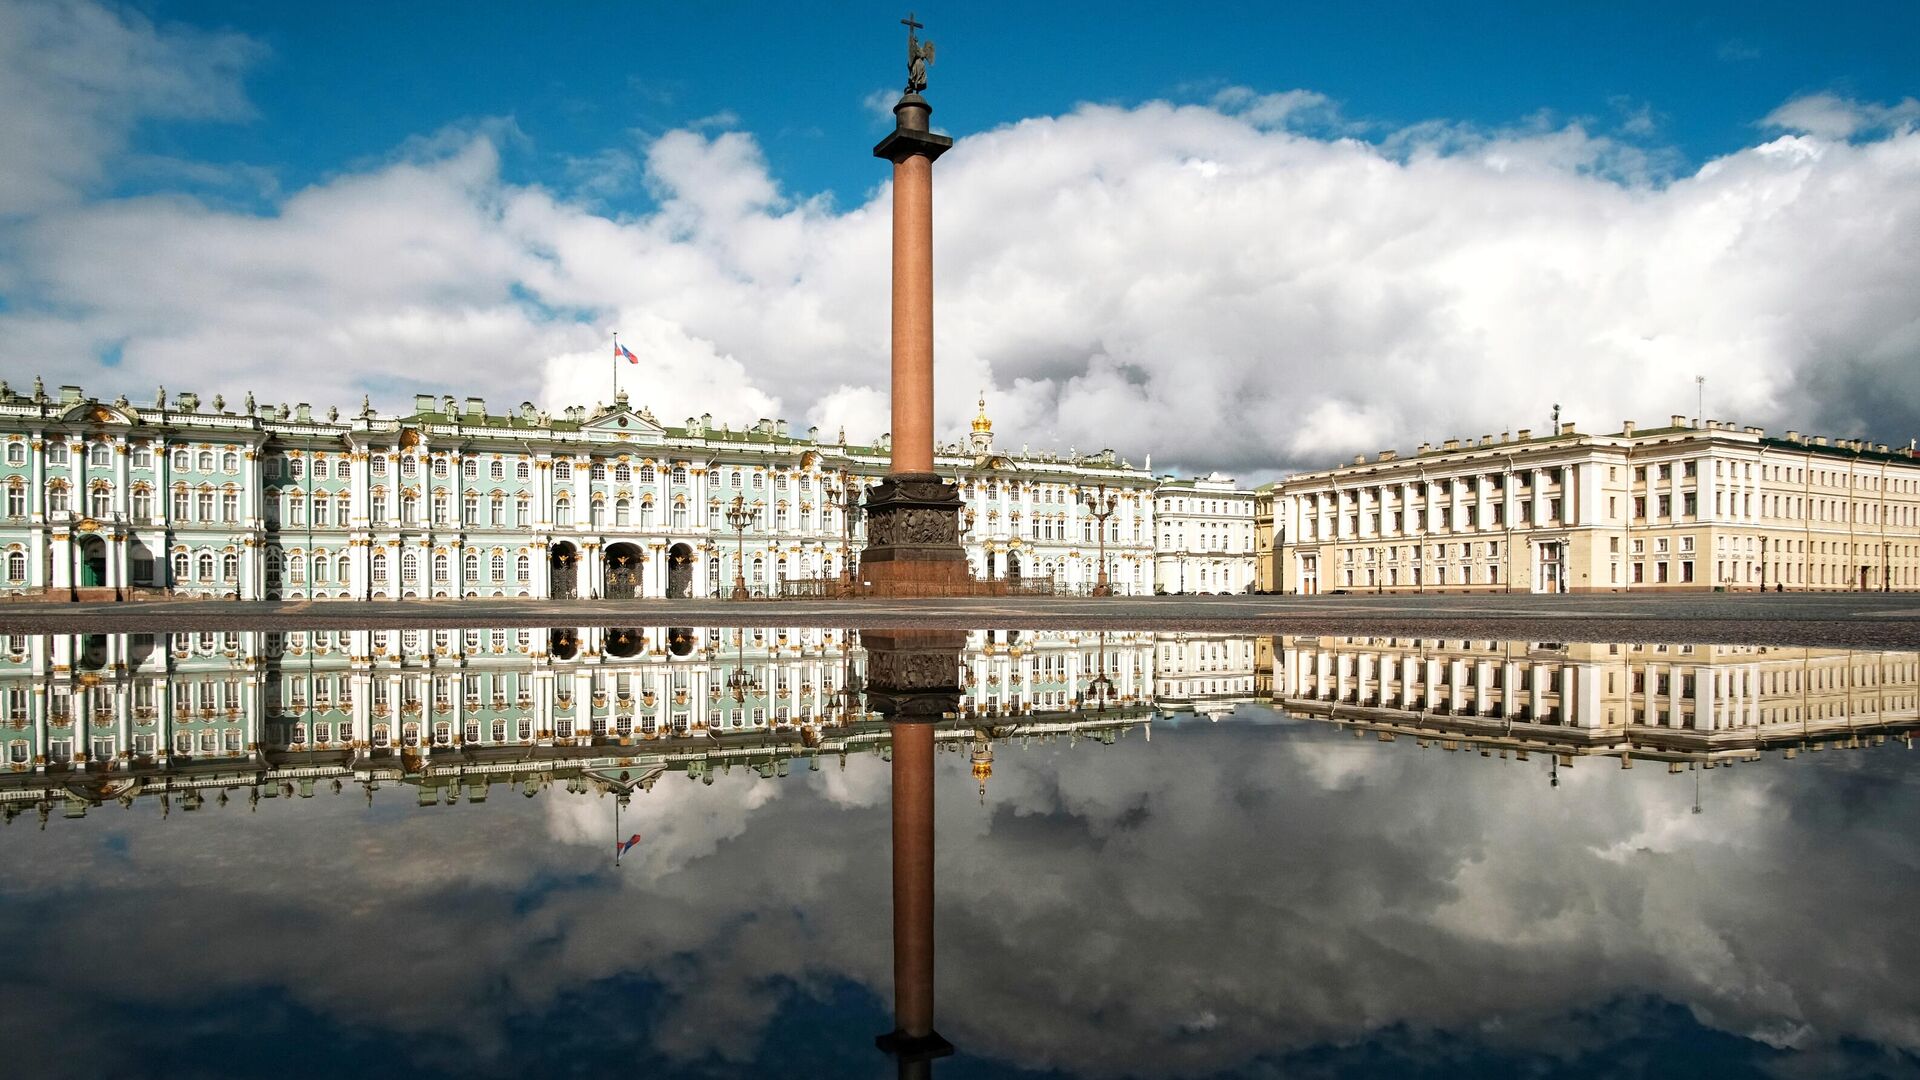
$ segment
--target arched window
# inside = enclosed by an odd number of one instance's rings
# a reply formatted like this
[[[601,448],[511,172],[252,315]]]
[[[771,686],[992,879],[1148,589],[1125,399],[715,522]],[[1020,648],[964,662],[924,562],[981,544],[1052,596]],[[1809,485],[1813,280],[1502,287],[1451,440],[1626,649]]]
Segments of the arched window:
[[[614,471],[614,482],[622,484],[627,484],[632,482],[632,472],[630,466],[623,462],[616,465]]]
[[[48,486],[47,495],[47,507],[50,512],[58,514],[67,512],[69,508],[69,498],[67,490],[63,484],[56,483]]]
[[[764,561],[761,557],[756,555],[752,560],[750,565],[751,569],[750,579],[755,584],[759,584],[763,582],[764,578]]]
[[[8,465],[24,465],[26,461],[26,444],[19,442],[8,443],[6,454]]]
[[[215,468],[215,458],[212,450],[203,450],[198,453],[197,468],[200,473],[212,473]]]
[[[110,444],[103,442],[97,442],[90,445],[88,453],[88,462],[90,466],[102,467],[112,465],[112,453]]]
[[[605,524],[605,504],[603,500],[595,500],[590,507],[590,527],[596,529],[603,528]]]
[[[590,481],[599,482],[605,481],[607,477],[606,465],[604,461],[596,460],[592,463],[590,471]]]
[[[186,582],[190,578],[189,565],[189,555],[185,552],[176,552],[172,558],[172,576],[175,583]],[[269,554],[269,572],[278,573],[274,561],[277,556]]]
[[[516,479],[523,482],[530,480],[530,464],[523,460],[517,463],[515,471]]]
[[[685,484],[688,480],[688,470],[683,466],[676,465],[672,470],[671,479],[674,484]]]
[[[208,582],[214,578],[215,570],[215,560],[212,552],[202,552],[198,557],[197,561],[198,579]]]
[[[504,462],[497,458],[490,462],[489,469],[489,475],[492,480],[497,481],[505,480]]]
[[[402,553],[401,562],[401,570],[402,582],[406,584],[414,584],[418,581],[419,562],[417,553],[410,551]]]
[[[554,464],[554,476],[555,480],[572,481],[572,465],[570,461],[563,459],[557,459]]]
[[[626,527],[630,525],[630,501],[625,498],[619,498],[615,504],[615,527]]]
[[[518,580],[524,583],[530,580],[531,561],[529,556],[522,554],[516,558],[516,575]]]
[[[323,584],[329,581],[330,560],[323,554],[316,554],[313,559],[312,574],[314,582]]]
[[[637,478],[640,483],[653,483],[655,480],[655,471],[652,465],[642,465],[638,471]]]
[[[370,562],[371,578],[373,583],[377,585],[386,584],[388,572],[388,561],[385,552],[375,552],[372,556]]]
[[[573,515],[571,501],[562,498],[556,503],[555,516],[556,527],[566,528],[573,526]]]
[[[69,465],[69,452],[67,444],[61,441],[54,441],[47,444],[47,460],[49,464],[60,465]]]
[[[652,528],[654,524],[653,506],[651,502],[643,501],[639,511],[639,526],[644,529]]]
[[[8,554],[7,559],[7,576],[10,581],[19,582],[24,582],[26,578],[27,558],[24,552],[15,551]]]
[[[349,555],[341,554],[336,561],[336,580],[343,584],[351,582],[351,563]]]
[[[403,524],[414,524],[418,522],[419,516],[418,508],[419,502],[417,495],[410,493],[401,496],[401,519]]]
[[[444,584],[450,580],[450,558],[444,553],[436,553],[433,558],[433,581],[438,584]]]
[[[222,579],[230,582],[237,581],[238,577],[239,563],[238,555],[234,553],[224,553],[221,561]]]
[[[298,554],[288,555],[286,560],[287,572],[289,580],[294,583],[302,583],[305,579],[305,556]]]
[[[97,485],[90,490],[88,515],[95,518],[105,518],[112,515],[112,491],[110,487],[103,485]]]
[[[478,553],[470,552],[465,555],[463,562],[465,580],[470,583],[478,579],[480,566]]]
[[[226,452],[222,459],[222,470],[228,473],[239,472],[239,458],[237,454],[232,452]],[[324,462],[316,463],[315,476],[324,476]]]
[[[503,581],[505,576],[505,556],[500,554],[494,554],[489,561],[491,579],[495,582]]]
[[[312,476],[316,479],[326,479],[328,475],[328,461],[322,456],[316,456],[312,464]],[[229,454],[228,459],[229,463],[226,467],[227,471],[236,471],[237,465],[233,463],[233,455]]]

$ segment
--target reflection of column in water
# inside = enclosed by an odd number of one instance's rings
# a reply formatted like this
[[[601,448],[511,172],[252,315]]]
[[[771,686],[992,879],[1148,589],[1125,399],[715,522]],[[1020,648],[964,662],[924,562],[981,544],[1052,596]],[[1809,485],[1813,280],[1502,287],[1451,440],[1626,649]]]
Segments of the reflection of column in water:
[[[901,1076],[929,1075],[932,1060],[952,1053],[952,1046],[934,1030],[934,767],[935,725],[943,716],[959,710],[960,657],[966,634],[955,631],[883,631],[863,634],[868,654],[868,705],[889,720],[892,740],[892,880],[895,1030],[879,1037],[875,1044],[898,1059]]]

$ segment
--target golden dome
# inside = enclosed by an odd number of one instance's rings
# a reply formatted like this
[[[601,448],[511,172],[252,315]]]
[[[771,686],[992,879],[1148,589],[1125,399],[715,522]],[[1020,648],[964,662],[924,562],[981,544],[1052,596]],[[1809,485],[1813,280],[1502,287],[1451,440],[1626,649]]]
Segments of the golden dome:
[[[992,423],[985,413],[984,395],[983,393],[978,402],[978,413],[972,422],[972,431],[976,433],[987,433],[992,431]]]

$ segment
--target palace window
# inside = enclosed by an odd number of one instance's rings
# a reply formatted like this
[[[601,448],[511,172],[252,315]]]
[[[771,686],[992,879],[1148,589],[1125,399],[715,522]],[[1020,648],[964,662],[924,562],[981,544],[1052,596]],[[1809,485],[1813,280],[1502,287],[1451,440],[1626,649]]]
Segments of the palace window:
[[[418,556],[415,552],[409,551],[402,554],[401,561],[401,575],[403,584],[411,585],[417,583],[419,568]]]
[[[90,445],[88,452],[88,462],[89,466],[102,467],[111,466],[112,454],[110,444],[103,442],[97,442]]]
[[[470,526],[478,524],[478,496],[474,494],[469,494],[463,497],[463,520],[465,524]]]
[[[190,577],[189,568],[189,555],[184,552],[176,552],[172,558],[172,572],[173,578],[176,583],[188,581]],[[277,556],[270,552],[268,560],[269,577],[278,573],[276,564]]]
[[[490,462],[489,469],[489,475],[492,480],[497,481],[505,480],[504,462],[497,458]]]
[[[531,562],[530,557],[524,554],[517,557],[516,562],[516,577],[522,584],[530,580]]]
[[[7,445],[7,464],[16,466],[26,464],[26,447],[24,443],[18,442],[12,442]]]
[[[571,527],[573,523],[572,503],[563,498],[556,503],[555,514],[555,522],[557,527]]]
[[[592,463],[590,474],[590,481],[597,482],[604,482],[606,479],[606,464],[602,461],[597,460]]]
[[[675,484],[685,484],[688,480],[688,470],[683,466],[676,465],[672,471],[672,482]]]
[[[440,553],[433,557],[433,579],[436,584],[446,584],[450,579],[450,559],[446,554]]]
[[[204,488],[196,494],[196,508],[198,521],[215,521],[215,505],[213,490]]]
[[[554,466],[554,476],[556,480],[570,481],[572,477],[572,466],[570,462],[564,459],[555,461]]]
[[[202,552],[196,560],[197,576],[201,581],[211,581],[214,577],[216,564],[213,554],[209,552]]]
[[[387,582],[388,570],[388,561],[385,552],[375,552],[371,557],[370,562],[371,580],[376,585],[383,585]]]
[[[524,482],[530,480],[530,464],[523,460],[517,462],[515,471],[517,480]]]
[[[472,458],[466,458],[462,464],[462,476],[466,479],[478,479],[478,463],[476,459]]]
[[[47,494],[47,506],[49,511],[56,514],[67,512],[69,507],[68,494],[64,487],[50,487]]]
[[[615,502],[615,527],[628,527],[630,523],[630,501],[623,497]]]
[[[496,554],[490,557],[490,568],[492,580],[497,583],[503,581],[505,576],[505,556]]]
[[[239,516],[239,500],[238,491],[228,490],[222,493],[221,505],[222,511],[222,520],[231,523],[237,521]],[[325,523],[316,516],[316,523],[324,524]]]
[[[643,483],[653,483],[655,480],[655,471],[652,465],[642,465],[638,471],[638,482]]]
[[[628,484],[632,482],[632,472],[630,466],[625,463],[618,463],[614,469],[614,482],[621,484]]]
[[[50,465],[69,465],[69,451],[66,442],[50,442],[47,447],[47,460]],[[184,460],[184,453],[181,459]]]
[[[476,582],[479,578],[480,563],[478,553],[468,552],[463,559],[463,568],[466,581],[470,584]]]
[[[96,518],[110,517],[112,510],[112,493],[110,487],[98,486],[91,489],[89,493],[89,516]]]
[[[7,579],[14,582],[22,582],[26,581],[27,561],[25,553],[16,551],[8,553],[7,560]]]

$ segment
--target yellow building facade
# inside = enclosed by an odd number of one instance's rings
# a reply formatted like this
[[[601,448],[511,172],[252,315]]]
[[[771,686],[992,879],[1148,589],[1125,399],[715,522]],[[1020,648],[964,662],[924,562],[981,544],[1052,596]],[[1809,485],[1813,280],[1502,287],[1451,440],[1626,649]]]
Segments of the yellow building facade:
[[[1714,420],[1696,425],[1676,415],[1667,426],[1648,430],[1629,423],[1616,435],[1585,434],[1569,423],[1544,436],[1528,431],[1420,446],[1411,457],[1389,451],[1333,469],[1288,477],[1258,503],[1271,591],[1296,594],[1331,592],[1553,592],[1731,590],[1909,590],[1920,588],[1920,464],[1912,449],[1787,432],[1784,438]]]

